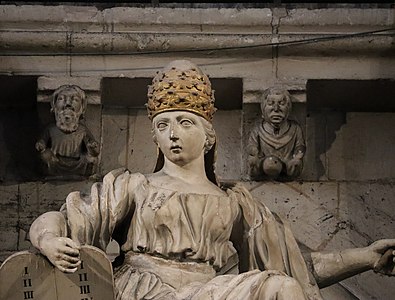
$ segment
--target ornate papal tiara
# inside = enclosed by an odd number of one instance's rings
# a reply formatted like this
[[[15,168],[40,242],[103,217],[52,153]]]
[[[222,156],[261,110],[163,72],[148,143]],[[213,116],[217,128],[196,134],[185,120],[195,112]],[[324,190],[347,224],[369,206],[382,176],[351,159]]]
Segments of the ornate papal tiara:
[[[188,61],[173,61],[166,67],[162,71],[158,71],[152,82],[148,90],[148,104],[147,102],[148,117],[152,120],[154,116],[162,112],[168,111],[183,110],[195,113],[203,117],[207,120],[211,122],[216,109],[214,105],[215,100],[214,95],[214,90],[211,89],[211,84],[208,77],[195,65]]]

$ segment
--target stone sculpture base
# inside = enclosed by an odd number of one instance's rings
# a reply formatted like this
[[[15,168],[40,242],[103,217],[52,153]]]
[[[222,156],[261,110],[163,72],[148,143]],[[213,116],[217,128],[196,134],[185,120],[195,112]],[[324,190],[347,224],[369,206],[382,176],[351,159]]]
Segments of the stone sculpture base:
[[[26,251],[17,253],[9,257],[0,267],[0,299],[15,300],[29,299],[50,300],[67,300],[71,299],[86,300],[105,300],[114,299],[112,266],[105,253],[99,249],[91,246],[82,246],[80,253],[82,264],[75,273],[69,274],[64,273],[52,266],[46,258],[40,254]]]

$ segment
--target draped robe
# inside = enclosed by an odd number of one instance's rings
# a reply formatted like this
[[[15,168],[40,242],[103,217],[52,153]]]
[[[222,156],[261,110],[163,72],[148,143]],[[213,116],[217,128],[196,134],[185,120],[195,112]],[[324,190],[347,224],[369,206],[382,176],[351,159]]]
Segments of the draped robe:
[[[104,250],[112,237],[117,240],[125,257],[121,266],[115,270],[115,284],[118,299],[257,299],[264,292],[267,279],[273,276],[296,279],[304,291],[306,299],[321,299],[317,285],[307,268],[297,244],[287,224],[269,210],[266,206],[254,200],[249,192],[241,184],[230,188],[222,195],[183,193],[156,186],[150,182],[148,177],[138,173],[134,174],[119,168],[106,175],[102,183],[95,183],[92,187],[90,195],[82,195],[78,192],[70,193],[62,210],[68,223],[70,237],[82,244],[94,245]],[[271,299],[275,299],[276,291],[267,291]]]

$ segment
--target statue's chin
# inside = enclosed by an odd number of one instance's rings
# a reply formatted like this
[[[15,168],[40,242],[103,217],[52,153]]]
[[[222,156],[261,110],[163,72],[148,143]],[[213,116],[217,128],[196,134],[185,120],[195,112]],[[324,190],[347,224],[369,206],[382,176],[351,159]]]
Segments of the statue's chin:
[[[56,124],[58,128],[62,131],[66,133],[70,133],[76,131],[78,127],[78,123],[61,123],[57,122]]]
[[[66,133],[70,133],[76,131],[78,127],[78,125],[79,115],[73,111],[69,110],[65,111],[63,111],[56,114],[56,126],[62,131]]]

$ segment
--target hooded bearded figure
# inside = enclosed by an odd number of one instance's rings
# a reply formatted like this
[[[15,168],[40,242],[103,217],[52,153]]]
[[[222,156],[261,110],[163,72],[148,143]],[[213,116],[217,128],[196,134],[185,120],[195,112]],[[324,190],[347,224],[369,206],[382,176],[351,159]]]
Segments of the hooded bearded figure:
[[[99,146],[86,126],[80,122],[84,115],[87,106],[85,93],[82,89],[74,85],[63,85],[54,92],[51,103],[51,110],[55,115],[56,124],[52,124],[45,129],[42,135],[36,144],[36,148],[40,153],[42,159],[45,164],[48,175],[75,175],[86,176],[91,175],[94,171],[99,151]]]
[[[80,267],[79,245],[88,244],[105,250],[112,237],[120,244],[121,253],[114,270],[116,300],[163,299],[217,300],[224,299],[322,299],[317,282],[331,283],[366,269],[366,261],[372,261],[372,266],[378,262],[387,248],[395,245],[395,240],[383,241],[377,246],[357,249],[349,253],[312,256],[314,269],[309,269],[287,224],[274,214],[261,202],[254,200],[249,192],[241,185],[224,188],[219,187],[214,173],[215,145],[216,141],[212,121],[215,110],[213,92],[207,76],[195,65],[188,61],[173,61],[157,74],[149,88],[147,108],[159,154],[156,170],[150,174],[132,173],[124,169],[114,170],[105,176],[102,183],[94,183],[89,196],[75,192],[70,194],[60,212],[48,212],[39,217],[31,226],[30,237],[33,244],[57,268],[66,273],[74,272]]]

